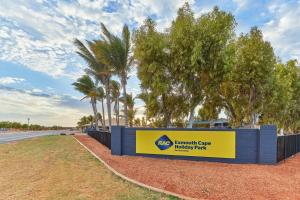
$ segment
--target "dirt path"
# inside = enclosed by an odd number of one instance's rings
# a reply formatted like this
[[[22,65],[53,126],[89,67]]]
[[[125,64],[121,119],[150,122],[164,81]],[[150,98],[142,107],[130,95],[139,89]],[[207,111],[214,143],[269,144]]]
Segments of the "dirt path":
[[[120,173],[145,184],[153,186],[162,189],[188,196],[201,199],[281,199],[300,200],[300,154],[283,162],[276,165],[237,164],[232,164],[205,162],[188,161],[128,156],[115,156],[111,155],[110,150],[90,137],[85,135],[77,135],[76,138],[100,157],[112,167]]]

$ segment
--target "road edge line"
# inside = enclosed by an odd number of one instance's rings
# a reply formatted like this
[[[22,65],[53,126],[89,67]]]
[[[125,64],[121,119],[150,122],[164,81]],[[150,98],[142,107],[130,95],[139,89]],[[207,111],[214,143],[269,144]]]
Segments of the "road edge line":
[[[193,198],[185,196],[175,193],[165,190],[161,189],[148,185],[145,184],[130,178],[120,173],[113,168],[98,156],[95,153],[82,143],[74,136],[73,137],[74,139],[89,152],[97,159],[108,169],[112,172],[117,176],[127,181],[137,185],[146,189],[172,196],[182,199],[191,200],[195,200],[197,199]]]

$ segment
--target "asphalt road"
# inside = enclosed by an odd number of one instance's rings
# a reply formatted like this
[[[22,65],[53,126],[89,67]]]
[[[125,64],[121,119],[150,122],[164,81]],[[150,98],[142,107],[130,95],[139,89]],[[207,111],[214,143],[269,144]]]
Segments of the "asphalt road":
[[[9,142],[19,140],[36,137],[50,135],[58,135],[62,133],[71,134],[69,133],[74,133],[74,131],[62,130],[54,130],[56,131],[51,130],[49,131],[34,131],[18,132],[14,132],[10,133],[0,132],[0,144]]]

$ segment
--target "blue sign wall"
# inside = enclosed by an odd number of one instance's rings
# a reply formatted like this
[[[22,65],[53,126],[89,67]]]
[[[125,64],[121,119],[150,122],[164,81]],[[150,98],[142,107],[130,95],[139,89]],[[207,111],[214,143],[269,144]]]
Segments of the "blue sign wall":
[[[236,159],[226,158],[214,158],[202,157],[180,156],[159,155],[143,154],[136,154],[136,130],[164,130],[168,131],[181,130],[190,131],[201,130],[210,131],[208,130],[220,131],[224,131],[224,129],[188,129],[172,128],[166,129],[162,128],[158,129],[146,128],[127,128],[120,126],[113,126],[111,133],[111,151],[113,155],[120,155],[143,156],[161,158],[195,160],[219,162],[234,163],[253,163],[272,164],[277,162],[277,137],[276,126],[272,125],[265,125],[258,129],[228,129],[236,132]]]

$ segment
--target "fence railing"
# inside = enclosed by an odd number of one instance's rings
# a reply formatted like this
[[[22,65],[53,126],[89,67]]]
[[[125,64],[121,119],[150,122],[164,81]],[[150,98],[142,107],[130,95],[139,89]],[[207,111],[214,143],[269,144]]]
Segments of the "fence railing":
[[[296,134],[298,135],[294,135],[278,136],[277,139],[277,160],[278,162],[283,160],[299,152],[300,152],[300,134]]]
[[[110,149],[111,149],[111,136],[110,132],[104,131],[89,130],[88,132],[87,130],[87,134],[91,137],[95,139]]]

